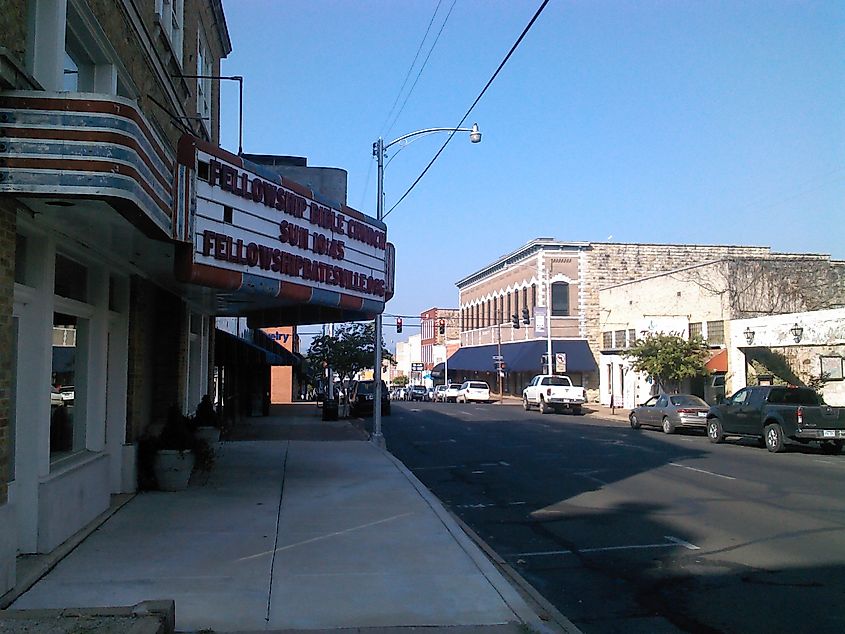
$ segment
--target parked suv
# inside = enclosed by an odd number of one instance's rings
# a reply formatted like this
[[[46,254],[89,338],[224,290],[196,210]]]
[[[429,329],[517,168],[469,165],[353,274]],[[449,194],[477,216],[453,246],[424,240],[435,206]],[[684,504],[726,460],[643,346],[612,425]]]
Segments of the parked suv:
[[[350,415],[357,416],[372,414],[374,407],[374,402],[375,382],[371,380],[356,381],[351,393],[350,404]],[[391,405],[386,384],[382,380],[381,393],[381,412],[383,416],[389,416],[391,412]]]
[[[427,397],[427,390],[425,386],[419,385],[415,385],[410,388],[408,400],[413,401],[425,401]]]
[[[489,385],[485,382],[477,381],[466,381],[460,386],[456,399],[457,403],[478,402],[488,403],[490,399]]]

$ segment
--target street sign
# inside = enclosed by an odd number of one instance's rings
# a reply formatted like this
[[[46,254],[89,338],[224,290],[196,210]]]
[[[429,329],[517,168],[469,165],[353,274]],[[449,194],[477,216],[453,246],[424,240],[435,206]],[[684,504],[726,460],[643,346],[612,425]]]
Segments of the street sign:
[[[424,363],[412,363],[411,366],[411,370],[414,371],[423,371],[425,368]]]
[[[493,355],[492,358],[495,361],[501,361],[503,360],[503,356],[499,355]]]
[[[566,353],[555,353],[555,373],[566,373]]]

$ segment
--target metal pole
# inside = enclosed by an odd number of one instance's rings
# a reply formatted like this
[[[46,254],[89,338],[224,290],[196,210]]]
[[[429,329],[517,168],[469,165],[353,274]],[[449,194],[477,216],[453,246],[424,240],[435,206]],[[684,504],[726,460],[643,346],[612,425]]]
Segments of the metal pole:
[[[552,323],[552,308],[551,283],[548,268],[546,266],[547,294],[546,300],[547,312],[546,318],[547,322],[546,332],[547,330],[547,348],[548,370],[548,374],[553,375],[554,373],[554,368],[552,354],[552,337],[551,333]]]
[[[497,373],[499,392],[499,403],[503,403],[503,380],[502,382],[503,374],[502,363],[503,361],[501,353],[501,323],[502,319],[501,310],[497,321],[497,355],[499,358]]]
[[[381,397],[382,333],[382,316],[380,312],[375,318],[375,324],[374,395],[373,424],[373,433],[371,439],[373,443],[380,447],[384,447],[384,439],[381,427]],[[384,163],[384,142],[380,136],[372,149],[377,158],[377,220],[381,221],[383,217],[383,208],[384,198],[383,185]]]

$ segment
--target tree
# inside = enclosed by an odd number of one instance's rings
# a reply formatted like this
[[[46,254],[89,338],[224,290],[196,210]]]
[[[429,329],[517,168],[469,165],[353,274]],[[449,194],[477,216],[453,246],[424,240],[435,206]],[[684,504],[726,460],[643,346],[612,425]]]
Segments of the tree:
[[[645,372],[657,382],[661,389],[664,389],[667,382],[678,382],[705,373],[704,365],[708,349],[703,339],[698,336],[688,340],[675,334],[655,333],[639,339],[623,356],[632,360],[633,370]]]
[[[325,335],[315,338],[312,342],[307,353],[307,357],[312,366],[323,367],[324,362],[334,371],[342,382],[349,380],[362,370],[373,366],[375,348],[374,346],[375,330],[374,323],[370,322],[365,323],[358,322],[340,326],[335,332],[334,336]],[[385,348],[382,339],[382,357],[386,360],[392,359],[392,355]]]
[[[404,387],[408,385],[409,380],[408,376],[402,375],[394,377],[392,382],[393,386],[398,387]]]

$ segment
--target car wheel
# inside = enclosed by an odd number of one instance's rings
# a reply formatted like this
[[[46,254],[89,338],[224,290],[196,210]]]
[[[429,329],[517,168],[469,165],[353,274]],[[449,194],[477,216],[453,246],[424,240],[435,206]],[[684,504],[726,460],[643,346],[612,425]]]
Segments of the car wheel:
[[[662,429],[665,434],[673,434],[675,431],[675,426],[668,418],[664,416],[662,422]]]
[[[823,453],[832,455],[841,453],[843,446],[843,440],[835,440],[833,441],[828,441],[821,443],[821,449]]]
[[[523,408],[526,412],[530,410],[530,405],[526,396],[523,396]]]
[[[641,428],[641,424],[636,414],[632,412],[629,416],[629,421],[631,428],[637,430]]]
[[[785,447],[784,443],[783,430],[779,424],[773,423],[774,424],[767,425],[764,430],[764,435],[766,446],[769,452],[776,453],[784,451]]]
[[[574,405],[571,407],[571,411],[572,415],[581,415],[582,413],[582,406],[580,405]]]
[[[547,404],[542,396],[540,396],[540,402],[539,407],[541,414],[548,414],[550,413],[554,410]]]
[[[707,428],[707,435],[711,443],[721,443],[724,439],[724,432],[721,423],[718,418],[712,418],[708,421]]]

